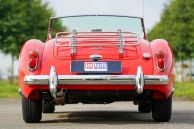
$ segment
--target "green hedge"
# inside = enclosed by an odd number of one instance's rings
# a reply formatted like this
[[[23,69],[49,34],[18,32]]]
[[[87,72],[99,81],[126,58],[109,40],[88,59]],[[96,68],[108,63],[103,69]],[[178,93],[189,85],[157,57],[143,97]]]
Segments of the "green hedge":
[[[11,84],[7,81],[0,81],[0,98],[15,98],[19,97],[18,91],[19,87],[19,86],[18,82],[16,82],[12,84]]]
[[[182,97],[187,98],[191,100],[194,100],[194,82],[175,82],[175,91],[174,96],[177,97]],[[13,84],[11,84],[7,81],[0,81],[0,98],[15,98],[19,97],[18,91],[19,87],[18,81]]]
[[[175,94],[174,95],[178,97],[185,97],[189,99],[194,100],[194,82],[176,82],[174,88],[175,86]]]

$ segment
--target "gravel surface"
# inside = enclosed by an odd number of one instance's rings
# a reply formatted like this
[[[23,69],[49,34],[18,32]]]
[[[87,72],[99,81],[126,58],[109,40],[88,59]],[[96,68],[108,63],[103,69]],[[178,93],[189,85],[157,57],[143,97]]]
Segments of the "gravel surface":
[[[152,121],[151,113],[138,113],[137,108],[132,102],[120,102],[104,105],[100,105],[96,104],[90,105],[76,104],[61,106],[56,106],[56,112],[51,114],[43,114],[41,123],[33,124],[28,124],[24,122],[22,118],[21,107],[21,103],[19,99],[0,99],[0,129],[35,129],[33,128],[40,129],[63,129],[61,128],[68,129],[194,129],[194,102],[186,101],[173,101],[173,108],[172,119],[167,123],[158,123]]]

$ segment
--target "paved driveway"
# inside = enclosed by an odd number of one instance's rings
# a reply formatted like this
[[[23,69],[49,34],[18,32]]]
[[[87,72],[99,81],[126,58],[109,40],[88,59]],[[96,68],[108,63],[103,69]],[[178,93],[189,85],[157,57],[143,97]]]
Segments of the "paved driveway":
[[[171,121],[167,123],[159,123],[153,122],[151,117],[151,113],[146,114],[146,113],[142,114],[137,112],[137,106],[133,105],[132,102],[119,102],[106,105],[90,105],[76,104],[61,106],[56,106],[56,112],[52,114],[43,114],[43,117],[41,123],[35,124],[28,124],[24,123],[22,119],[21,108],[21,103],[19,99],[0,99],[0,128],[5,129],[35,129],[33,128],[40,129],[63,129],[61,128],[70,129],[194,129],[194,102],[184,101],[173,101],[173,112]]]

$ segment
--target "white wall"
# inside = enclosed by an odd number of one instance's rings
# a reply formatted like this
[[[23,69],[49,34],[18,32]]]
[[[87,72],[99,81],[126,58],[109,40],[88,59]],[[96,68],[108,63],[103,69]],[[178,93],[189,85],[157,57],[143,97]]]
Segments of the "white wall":
[[[10,55],[6,55],[1,52],[0,53],[0,78],[7,79],[9,74],[11,73],[8,73],[8,69],[12,68],[11,67],[11,56]],[[16,59],[14,63],[14,75],[17,76],[18,74],[18,60]]]
[[[183,78],[185,81],[189,80],[189,76],[188,75],[190,74],[190,70],[189,66],[190,68],[189,64],[189,60],[184,60],[184,65],[188,66],[189,67],[184,67],[183,70]],[[181,62],[180,61],[175,63],[176,73],[176,81],[181,81],[181,71],[182,67],[181,66]],[[192,74],[194,74],[194,59],[192,59]],[[192,78],[194,81],[194,76]]]

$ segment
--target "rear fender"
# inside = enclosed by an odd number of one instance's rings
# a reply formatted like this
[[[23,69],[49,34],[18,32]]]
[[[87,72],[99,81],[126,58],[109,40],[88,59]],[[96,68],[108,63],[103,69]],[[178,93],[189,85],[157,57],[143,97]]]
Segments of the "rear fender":
[[[157,75],[168,75],[169,79],[169,83],[166,87],[165,86],[163,90],[159,90],[155,92],[154,93],[154,97],[157,98],[162,98],[161,96],[165,96],[163,98],[168,98],[171,94],[173,92],[174,78],[174,56],[172,51],[167,41],[160,39],[156,39],[158,40],[153,40],[150,45],[151,45],[151,49],[153,57],[154,70],[154,74]],[[165,57],[164,58],[166,67],[165,71],[162,72],[158,70],[156,63],[157,57],[156,58],[156,53],[159,49],[163,50],[165,55]],[[164,95],[161,95],[162,94]]]
[[[22,94],[27,98],[31,97],[29,96],[33,96],[35,95],[30,95],[32,92],[33,90],[32,88],[24,84],[24,76],[27,75],[36,75],[41,73],[42,61],[42,57],[44,49],[44,43],[42,41],[34,39],[27,41],[23,46],[20,52],[19,61],[19,81],[21,89]],[[29,52],[32,50],[37,50],[39,54],[39,62],[36,70],[35,71],[31,71],[28,69],[29,57]],[[40,97],[32,97],[37,99]],[[37,93],[35,92],[33,92],[33,93]],[[36,95],[39,96],[41,95]]]

